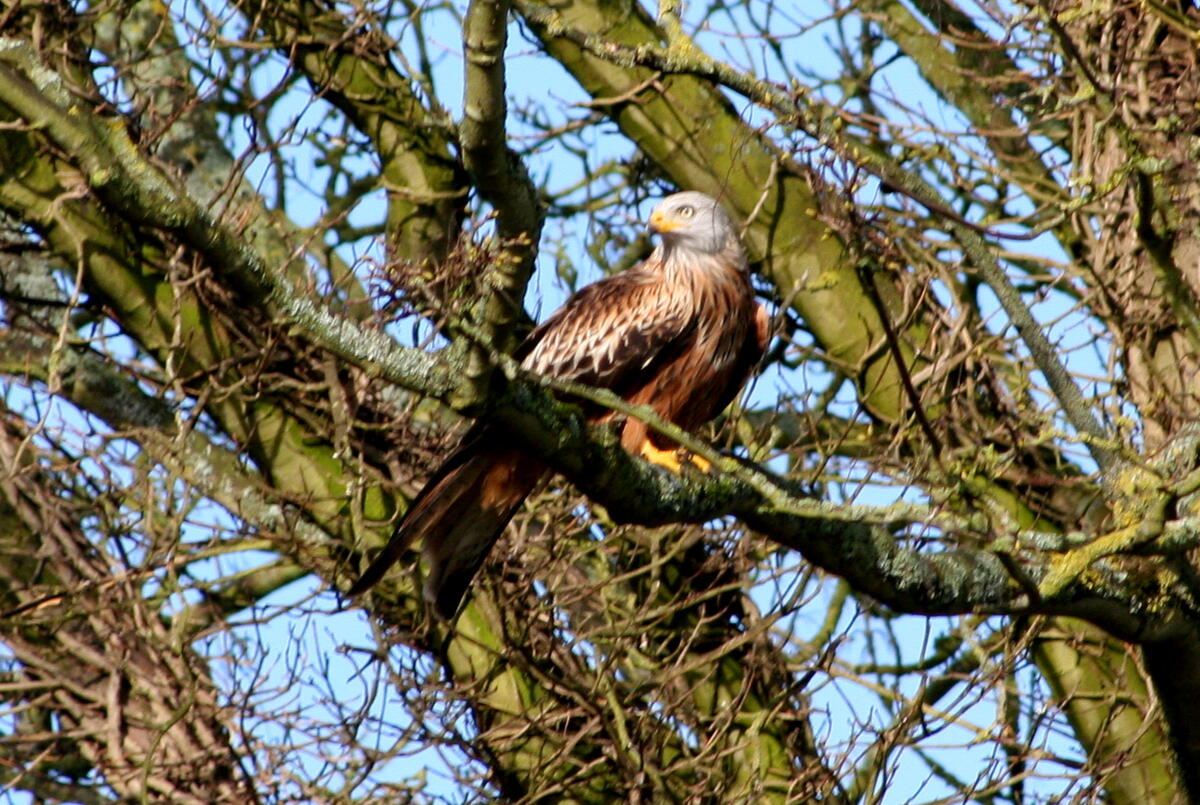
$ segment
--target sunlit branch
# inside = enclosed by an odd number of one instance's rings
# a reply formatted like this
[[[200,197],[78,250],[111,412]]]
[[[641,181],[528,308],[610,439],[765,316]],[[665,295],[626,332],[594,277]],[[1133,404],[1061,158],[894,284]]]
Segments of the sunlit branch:
[[[484,295],[479,307],[480,328],[491,348],[507,352],[516,346],[525,319],[522,303],[525,287],[532,273],[542,226],[542,218],[536,191],[520,158],[507,146],[504,60],[509,6],[507,0],[475,0],[469,5],[463,27],[464,49],[464,114],[459,130],[464,165],[472,175],[481,197],[494,208],[504,258],[494,261],[481,283]],[[463,388],[479,401],[485,396],[488,365],[487,356],[475,350],[467,363],[468,382]]]

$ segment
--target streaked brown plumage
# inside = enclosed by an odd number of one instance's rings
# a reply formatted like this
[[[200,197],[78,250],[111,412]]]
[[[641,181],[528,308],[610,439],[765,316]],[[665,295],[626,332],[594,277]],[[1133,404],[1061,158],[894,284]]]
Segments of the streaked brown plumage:
[[[744,253],[732,221],[714,200],[701,193],[685,192],[667,197],[655,208],[649,228],[660,235],[660,243],[642,265],[584,287],[532,333],[517,353],[525,369],[609,389],[630,402],[647,405],[682,429],[692,430],[720,413],[736,395],[765,348],[768,333],[766,309],[755,302]],[[423,595],[440,618],[452,618],[484,558],[518,507],[547,470],[541,461],[522,452],[514,438],[483,422],[470,430],[459,449],[435,472],[395,530],[389,542],[348,592],[355,596],[372,586],[415,539],[420,539],[429,568]],[[631,416],[622,426],[622,446],[676,471],[680,468],[674,445]],[[603,422],[610,414],[597,411],[589,419]]]

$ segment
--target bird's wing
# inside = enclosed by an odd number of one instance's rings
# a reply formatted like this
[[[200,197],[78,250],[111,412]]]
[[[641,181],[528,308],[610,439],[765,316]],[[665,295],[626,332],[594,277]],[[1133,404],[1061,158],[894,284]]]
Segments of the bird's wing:
[[[588,385],[610,389],[619,394],[640,384],[661,364],[675,356],[687,343],[696,326],[693,304],[689,296],[674,288],[657,272],[635,269],[597,281],[579,291],[554,315],[534,330],[518,354],[526,368],[542,374],[574,380]]]

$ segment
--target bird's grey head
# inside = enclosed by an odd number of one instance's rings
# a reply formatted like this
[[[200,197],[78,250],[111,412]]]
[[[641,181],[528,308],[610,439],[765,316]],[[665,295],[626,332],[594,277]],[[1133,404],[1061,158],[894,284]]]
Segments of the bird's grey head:
[[[666,249],[682,248],[709,254],[718,254],[738,242],[733,221],[721,206],[712,198],[700,192],[688,191],[667,196],[655,208],[649,219],[649,228],[651,232],[659,234]]]

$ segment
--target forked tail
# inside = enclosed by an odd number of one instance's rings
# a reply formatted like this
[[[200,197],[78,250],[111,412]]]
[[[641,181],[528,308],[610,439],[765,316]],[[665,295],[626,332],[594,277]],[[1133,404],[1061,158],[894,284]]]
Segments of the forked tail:
[[[421,540],[423,554],[429,566],[422,593],[438,617],[448,619],[453,617],[474,576],[504,528],[545,471],[544,465],[514,449],[497,443],[493,434],[485,433],[464,444],[431,478],[396,528],[388,543],[348,591],[350,595],[359,595],[376,583],[416,540]]]

